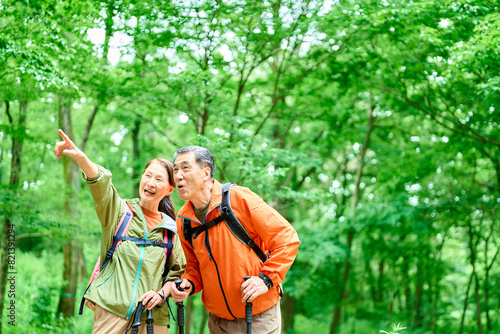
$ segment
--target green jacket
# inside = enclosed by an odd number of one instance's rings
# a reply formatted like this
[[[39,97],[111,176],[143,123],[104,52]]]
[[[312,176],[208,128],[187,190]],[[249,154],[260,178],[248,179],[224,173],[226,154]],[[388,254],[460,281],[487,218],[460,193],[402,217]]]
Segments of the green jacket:
[[[114,253],[113,258],[92,283],[84,297],[88,300],[123,318],[129,319],[138,302],[139,297],[149,290],[159,291],[163,284],[162,275],[164,270],[165,258],[164,248],[152,246],[137,246],[134,241],[123,241]],[[84,174],[84,179],[88,184],[95,203],[95,209],[102,226],[102,233],[100,257],[103,262],[112,243],[112,239],[121,217],[126,209],[126,202],[132,208],[134,215],[126,236],[143,238],[147,235],[147,239],[163,242],[163,228],[176,232],[176,225],[174,220],[163,214],[163,221],[147,234],[147,228],[138,204],[139,199],[125,200],[120,198],[111,181],[111,172],[98,165],[99,173],[95,178],[89,179]],[[169,271],[166,281],[174,281],[180,278],[184,272],[186,260],[176,233],[171,258],[169,264]],[[154,324],[164,326],[169,324],[169,316],[167,302],[161,308],[155,307],[153,310]],[[146,311],[142,317],[145,324]]]

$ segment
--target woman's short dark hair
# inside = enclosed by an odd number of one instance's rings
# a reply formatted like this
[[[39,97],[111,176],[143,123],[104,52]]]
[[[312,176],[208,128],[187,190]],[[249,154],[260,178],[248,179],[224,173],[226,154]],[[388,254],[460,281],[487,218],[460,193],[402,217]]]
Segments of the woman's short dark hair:
[[[150,160],[143,171],[145,171],[153,162],[157,162],[165,168],[167,172],[169,184],[175,186],[175,181],[173,175],[173,163],[167,159],[163,158],[159,158]],[[158,209],[159,211],[164,213],[169,216],[175,221],[176,217],[173,203],[170,195],[167,195],[160,201]]]
[[[174,161],[180,153],[185,153],[190,152],[194,152],[196,161],[201,168],[208,167],[210,168],[210,176],[213,180],[215,170],[214,159],[211,153],[208,149],[198,146],[187,146],[176,151],[174,157]]]

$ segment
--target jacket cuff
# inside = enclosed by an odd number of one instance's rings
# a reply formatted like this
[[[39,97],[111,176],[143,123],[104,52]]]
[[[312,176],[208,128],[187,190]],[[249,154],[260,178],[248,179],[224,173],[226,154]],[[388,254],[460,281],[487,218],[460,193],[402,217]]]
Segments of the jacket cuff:
[[[104,174],[105,170],[102,166],[95,164],[98,169],[98,173],[95,177],[91,178],[87,177],[87,176],[83,171],[81,172],[82,174],[83,179],[86,183],[91,184],[97,182],[101,177]]]
[[[268,272],[264,270],[261,273],[266,276],[270,279],[273,285],[273,286],[277,286],[278,284],[282,283],[282,281],[278,273],[274,272]]]
[[[196,293],[200,292],[203,287],[202,283],[196,280],[196,277],[186,274],[181,277],[181,279],[187,280],[192,286],[193,287],[190,294],[191,295],[198,294]]]
[[[273,287],[273,283],[271,279],[266,275],[262,273],[258,273],[259,277],[263,280],[268,289],[272,288]]]
[[[195,294],[195,289],[196,287],[194,283],[189,279],[187,279],[191,285],[192,287],[190,294],[191,295]]]

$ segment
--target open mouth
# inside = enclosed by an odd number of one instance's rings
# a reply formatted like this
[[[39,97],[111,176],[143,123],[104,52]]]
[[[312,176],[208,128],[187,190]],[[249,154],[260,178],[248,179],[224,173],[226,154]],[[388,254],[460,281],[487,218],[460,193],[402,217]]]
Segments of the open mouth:
[[[144,189],[144,191],[147,195],[148,194],[154,195],[155,193],[155,191],[148,189]]]

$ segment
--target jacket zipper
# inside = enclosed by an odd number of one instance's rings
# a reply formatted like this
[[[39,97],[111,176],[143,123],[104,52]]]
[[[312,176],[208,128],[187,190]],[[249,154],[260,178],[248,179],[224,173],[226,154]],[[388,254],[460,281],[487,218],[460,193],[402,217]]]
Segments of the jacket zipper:
[[[140,274],[142,266],[143,257],[144,255],[145,245],[141,245],[141,252],[138,265],[136,277],[134,285],[134,289],[132,298],[128,313],[127,314],[126,319],[130,319],[129,318],[134,308],[136,295],[137,291],[138,281],[139,283]],[[143,220],[145,232],[144,240],[148,238],[149,234],[156,229],[163,228],[168,229],[168,228],[161,226],[163,227],[158,227],[158,226],[152,229],[151,231],[147,232],[147,225],[146,220],[143,214],[139,204],[137,204],[138,208]],[[176,234],[178,234],[174,231],[171,231]],[[162,223],[163,221],[163,215],[162,217]]]
[[[222,283],[219,271],[218,266],[213,256],[211,249],[210,242],[209,243],[208,229],[205,233],[204,243],[205,247],[209,253],[209,257],[210,261],[213,261],[214,265],[215,265],[218,278],[219,286],[221,290],[225,303],[227,309],[231,316],[236,319],[236,318],[232,312],[228,303]],[[220,207],[220,205],[217,205],[205,215],[203,224],[207,223],[206,222],[206,217],[215,209],[221,208]],[[201,223],[197,221],[187,218],[185,219],[188,219],[201,225]],[[181,217],[184,218],[186,217]]]
[[[141,270],[143,258],[144,253],[145,245],[141,245],[141,251],[135,280],[133,293],[131,302],[128,313],[127,314],[126,319],[129,319],[134,307],[137,290],[137,288]],[[139,204],[137,202],[137,207],[143,221],[145,238],[147,238],[147,223]]]

